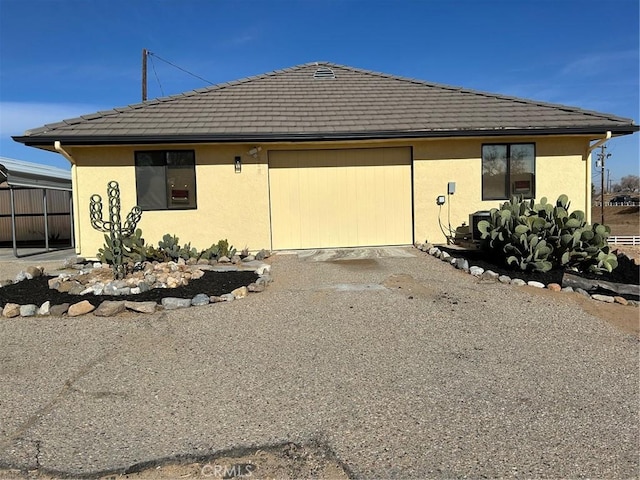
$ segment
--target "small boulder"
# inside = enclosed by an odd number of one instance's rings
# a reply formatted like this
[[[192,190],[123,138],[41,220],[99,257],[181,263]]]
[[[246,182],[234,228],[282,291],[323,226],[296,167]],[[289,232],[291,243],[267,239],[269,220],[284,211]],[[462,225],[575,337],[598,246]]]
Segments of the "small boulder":
[[[455,267],[464,271],[468,272],[469,270],[469,265],[468,261],[464,258],[457,258],[455,261]]]
[[[155,312],[157,305],[154,301],[141,302],[129,301],[125,301],[125,308],[136,312],[149,314]]]
[[[541,289],[545,288],[545,284],[537,281],[529,281],[528,280],[527,285],[536,288],[541,288]]]
[[[38,310],[37,315],[40,316],[46,316],[50,314],[50,301],[45,301],[40,307]]]
[[[490,270],[486,270],[481,276],[482,279],[487,280],[498,280],[499,276],[498,274]]]
[[[498,278],[499,282],[502,283],[508,284],[511,282],[511,278],[509,276],[505,275],[500,275]]]
[[[471,266],[469,269],[469,273],[474,276],[479,277],[484,273],[484,269],[480,267],[476,266]]]
[[[628,300],[623,297],[619,296],[614,296],[614,298],[615,302],[625,306],[629,304]]]
[[[523,286],[527,284],[524,280],[517,278],[511,280],[511,285],[522,286]]]
[[[256,293],[261,292],[265,290],[265,285],[263,284],[252,283],[247,286],[248,291]]]
[[[210,303],[218,303],[226,301],[222,296],[210,296],[209,299]]]
[[[574,291],[573,287],[567,286],[568,287],[563,287],[561,291],[564,292],[570,293],[574,292]]]
[[[551,290],[552,291],[558,292],[562,290],[562,288],[559,284],[555,283],[551,283],[547,285],[547,289]]]
[[[226,256],[223,256],[218,259],[218,263],[230,263],[231,260]]]
[[[613,296],[597,294],[595,294],[591,296],[592,299],[603,302],[608,303],[614,303],[615,301],[614,297]]]
[[[191,299],[191,305],[195,306],[199,306],[206,305],[210,303],[209,296],[205,294],[201,293],[202,294],[198,294]]]
[[[236,299],[245,298],[248,294],[248,290],[246,286],[244,286],[236,289],[231,292],[231,293]]]
[[[220,296],[224,301],[229,302],[234,301],[235,299],[234,295],[232,293],[228,293]]]
[[[17,283],[32,278],[32,276],[25,271],[20,271],[16,276],[14,280],[16,284]]]
[[[5,317],[10,318],[16,317],[20,315],[20,305],[13,303],[6,303],[2,311],[2,315]]]
[[[94,315],[102,317],[109,317],[117,315],[125,310],[125,301],[107,301],[102,302],[94,311]]]
[[[187,299],[171,297],[164,297],[161,302],[162,306],[167,310],[171,310],[176,309],[190,307],[191,305],[191,299]]]
[[[20,306],[20,316],[25,317],[29,317],[34,316],[36,315],[38,310],[38,306],[33,304],[27,304],[29,305],[24,305]]]
[[[67,303],[63,303],[63,304],[54,305],[50,307],[49,311],[50,315],[55,316],[61,316],[67,312],[71,304]]]
[[[91,312],[95,310],[95,308],[89,301],[85,300],[71,305],[67,312],[68,316],[73,317],[83,315]]]
[[[40,266],[30,266],[28,267],[27,267],[26,271],[32,278],[36,278],[42,276],[44,272],[44,268]]]
[[[579,287],[575,289],[575,292],[579,293],[579,294],[588,298],[592,297],[591,296],[587,291]]]

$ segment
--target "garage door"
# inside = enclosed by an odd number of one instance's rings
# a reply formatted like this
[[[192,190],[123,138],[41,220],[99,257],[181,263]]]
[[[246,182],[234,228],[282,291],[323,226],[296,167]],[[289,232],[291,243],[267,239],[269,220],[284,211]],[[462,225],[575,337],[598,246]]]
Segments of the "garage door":
[[[411,148],[389,148],[329,150],[269,151],[269,166],[272,242],[273,249],[294,249],[392,245],[412,244]]]

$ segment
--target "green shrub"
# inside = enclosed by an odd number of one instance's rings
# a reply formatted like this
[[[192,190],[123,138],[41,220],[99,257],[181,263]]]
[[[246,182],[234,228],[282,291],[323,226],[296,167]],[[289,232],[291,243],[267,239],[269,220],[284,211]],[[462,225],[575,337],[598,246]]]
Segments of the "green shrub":
[[[584,212],[577,210],[569,214],[570,203],[566,195],[561,195],[553,206],[543,197],[538,204],[533,199],[526,201],[518,196],[491,210],[489,220],[480,221],[478,227],[481,233],[481,248],[514,268],[545,272],[555,268],[575,268],[581,271],[589,270],[594,272],[611,271],[617,266],[617,258],[610,251],[607,241],[610,231],[609,226],[597,224],[590,225],[586,223]]]

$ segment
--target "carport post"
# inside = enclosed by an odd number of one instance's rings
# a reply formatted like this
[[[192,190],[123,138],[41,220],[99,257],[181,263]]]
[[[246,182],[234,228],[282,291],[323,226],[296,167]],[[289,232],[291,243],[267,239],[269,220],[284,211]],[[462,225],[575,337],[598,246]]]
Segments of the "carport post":
[[[48,252],[50,251],[49,246],[48,223],[47,200],[47,190],[43,188],[42,190],[43,194],[43,206],[44,224],[45,246],[46,251]]]
[[[11,214],[12,236],[12,241],[13,251],[14,257],[18,257],[17,252],[16,230],[15,207],[14,191],[13,187],[9,184],[10,194]]]

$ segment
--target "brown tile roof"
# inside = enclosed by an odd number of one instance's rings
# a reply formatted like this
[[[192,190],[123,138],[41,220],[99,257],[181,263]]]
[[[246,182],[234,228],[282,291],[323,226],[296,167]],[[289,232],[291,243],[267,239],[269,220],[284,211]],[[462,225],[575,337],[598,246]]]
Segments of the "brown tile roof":
[[[68,144],[151,143],[167,141],[234,141],[425,137],[440,136],[572,133],[601,134],[610,129],[615,135],[639,131],[633,120],[572,107],[459,88],[324,62],[313,62],[138,104],[82,116],[28,131],[21,137],[13,137],[17,141],[32,145],[46,145],[58,140]],[[323,78],[313,78],[319,68],[324,72]],[[328,67],[336,77],[326,76]]]

